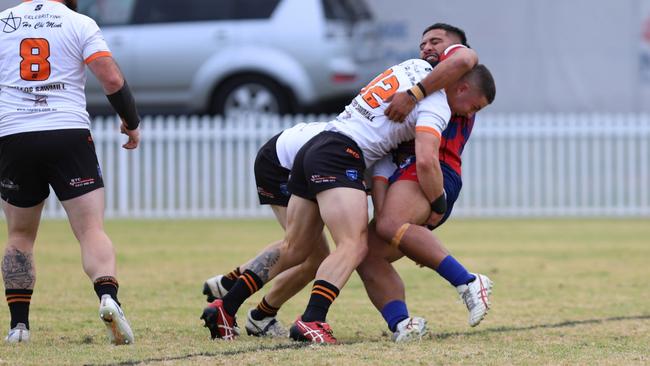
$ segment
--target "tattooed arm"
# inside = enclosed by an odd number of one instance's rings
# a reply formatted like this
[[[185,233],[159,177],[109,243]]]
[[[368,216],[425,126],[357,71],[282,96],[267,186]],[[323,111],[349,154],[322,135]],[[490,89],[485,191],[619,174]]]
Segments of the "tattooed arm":
[[[15,248],[7,248],[2,263],[2,274],[4,281],[5,289],[33,289],[35,282],[35,271],[32,252],[22,251]]]

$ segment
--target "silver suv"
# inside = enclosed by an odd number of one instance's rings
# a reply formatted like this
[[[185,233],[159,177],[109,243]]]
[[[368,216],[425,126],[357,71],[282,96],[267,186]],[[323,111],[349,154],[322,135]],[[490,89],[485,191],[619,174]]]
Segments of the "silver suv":
[[[387,65],[379,57],[381,50],[376,26],[364,0],[79,0],[79,11],[95,19],[100,26],[111,49],[135,94],[139,106],[144,113],[163,113],[169,111],[227,114],[231,112],[250,111],[286,114],[305,111],[309,107],[329,100],[353,95],[369,80]],[[90,77],[87,91],[88,109],[97,111],[107,106],[106,98],[95,79]]]

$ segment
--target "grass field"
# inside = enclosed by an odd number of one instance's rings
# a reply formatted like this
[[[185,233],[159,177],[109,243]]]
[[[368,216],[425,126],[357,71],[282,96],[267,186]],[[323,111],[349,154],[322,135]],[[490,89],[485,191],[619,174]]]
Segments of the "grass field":
[[[354,275],[332,308],[328,319],[342,345],[325,347],[299,345],[286,340],[264,340],[244,336],[233,342],[211,341],[199,317],[205,301],[200,292],[204,278],[228,271],[255,253],[265,243],[281,236],[278,224],[270,221],[109,221],[106,228],[117,247],[120,298],[136,335],[136,344],[129,347],[107,346],[104,327],[97,317],[98,302],[80,264],[78,247],[65,221],[47,221],[42,224],[36,251],[38,277],[31,310],[32,343],[28,345],[0,345],[0,364],[104,364],[201,365],[229,364],[390,365],[469,364],[650,364],[650,298],[647,294],[650,274],[650,223],[646,220],[518,220],[514,221],[454,220],[438,232],[449,249],[471,270],[486,273],[495,281],[492,310],[478,328],[467,327],[467,313],[453,289],[436,274],[405,260],[396,263],[407,284],[407,299],[412,313],[428,318],[432,337],[413,344],[391,344],[383,321],[367,299],[360,280]],[[308,298],[306,291],[287,304],[279,314],[285,325],[302,312]],[[9,314],[3,300],[0,316],[3,333],[8,328]],[[239,312],[255,305],[262,296],[257,293]],[[0,237],[7,237],[2,223]]]

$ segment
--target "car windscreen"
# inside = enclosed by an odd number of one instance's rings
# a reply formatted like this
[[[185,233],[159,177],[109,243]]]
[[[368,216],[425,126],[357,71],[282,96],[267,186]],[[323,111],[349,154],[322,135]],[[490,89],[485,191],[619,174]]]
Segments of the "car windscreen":
[[[176,0],[138,0],[134,16],[133,22],[137,24],[152,23],[181,22],[224,20],[261,19],[269,18],[272,14],[280,0],[186,0],[182,1]]]

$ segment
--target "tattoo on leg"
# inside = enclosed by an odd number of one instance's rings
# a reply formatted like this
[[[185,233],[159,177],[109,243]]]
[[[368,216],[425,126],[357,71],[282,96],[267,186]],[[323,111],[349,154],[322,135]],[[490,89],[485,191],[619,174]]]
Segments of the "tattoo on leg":
[[[277,263],[279,259],[280,255],[280,251],[279,247],[274,249],[271,249],[264,252],[254,259],[248,269],[255,273],[265,283],[269,281],[269,274],[271,267]]]
[[[33,262],[33,254],[29,252],[22,252],[14,248],[6,250],[2,263],[2,273],[5,285],[5,289],[33,289],[35,281],[35,274]]]

